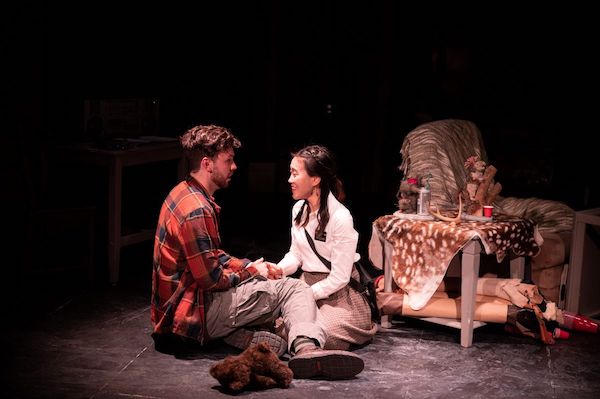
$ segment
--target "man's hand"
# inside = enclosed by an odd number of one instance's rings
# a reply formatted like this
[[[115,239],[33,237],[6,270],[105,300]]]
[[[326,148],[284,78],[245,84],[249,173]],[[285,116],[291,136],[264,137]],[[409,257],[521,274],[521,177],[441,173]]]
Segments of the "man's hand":
[[[264,262],[267,266],[268,270],[268,278],[271,279],[281,279],[283,276],[283,270],[274,263],[270,262]]]
[[[262,277],[268,278],[269,274],[269,270],[266,262],[264,262],[264,258],[262,257],[248,264],[246,267],[253,266],[258,272]]]

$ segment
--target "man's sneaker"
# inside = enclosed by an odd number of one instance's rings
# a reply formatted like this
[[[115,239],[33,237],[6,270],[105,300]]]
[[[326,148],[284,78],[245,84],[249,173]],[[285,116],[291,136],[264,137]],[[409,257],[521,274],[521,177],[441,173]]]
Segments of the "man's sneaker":
[[[301,379],[320,378],[334,380],[349,379],[360,373],[364,368],[364,362],[359,356],[347,351],[337,350],[324,350],[320,348],[307,348],[307,350],[300,352],[291,358],[287,365],[292,369],[295,378]]]
[[[225,343],[241,350],[244,350],[253,344],[257,344],[260,342],[266,341],[269,345],[274,353],[279,357],[283,356],[287,351],[287,341],[275,334],[268,331],[264,331],[260,330],[256,331],[241,328],[223,339]]]

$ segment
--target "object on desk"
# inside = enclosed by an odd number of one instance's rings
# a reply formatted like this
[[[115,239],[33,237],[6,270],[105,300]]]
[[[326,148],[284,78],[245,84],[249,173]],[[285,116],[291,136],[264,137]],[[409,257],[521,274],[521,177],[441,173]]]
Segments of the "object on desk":
[[[93,144],[93,148],[104,150],[115,151],[123,151],[128,150],[135,147],[135,143],[131,142],[126,139],[118,138],[113,139],[102,139],[98,140]]]
[[[420,180],[421,186],[419,191],[419,195],[417,203],[417,213],[421,215],[426,215],[430,213],[431,195],[431,188],[429,182],[430,178],[432,177],[431,173],[421,176]]]
[[[122,140],[127,142],[130,143],[138,145],[148,144],[152,141],[146,139],[138,138],[126,138],[120,139],[120,138],[116,140]]]
[[[141,136],[138,138],[131,138],[121,137],[109,139],[102,139],[98,140],[94,143],[94,147],[99,149],[110,150],[127,150],[131,149],[135,147],[157,143],[165,143],[170,142],[177,141],[177,139],[168,137],[150,136]]]
[[[432,215],[426,214],[428,215],[422,215],[414,213],[405,213],[398,211],[396,211],[393,215],[401,219],[409,220],[430,221],[434,221],[435,219]]]
[[[493,206],[488,205],[484,205],[483,208],[483,216],[486,217],[491,218],[493,213]]]
[[[483,216],[484,208],[484,204],[492,204],[497,196],[500,192],[502,187],[499,183],[493,181],[497,170],[493,165],[489,165],[477,155],[473,155],[466,159],[464,166],[468,173],[468,176],[461,194],[465,197],[465,208],[467,213],[476,216]]]
[[[419,195],[417,205],[417,213],[420,215],[427,215],[429,214],[429,210],[431,197],[431,192],[429,188],[425,187],[421,187],[419,193]]]
[[[444,221],[454,223],[460,223],[461,218],[463,214],[462,212],[463,206],[462,201],[462,197],[459,193],[459,203],[458,212],[456,216],[452,217],[448,217],[443,215],[436,209],[435,211],[430,208],[430,213],[438,219]]]
[[[158,98],[107,98],[103,99],[88,99],[84,100],[84,128],[88,139],[96,140],[120,137],[136,137],[142,134],[155,134],[159,132],[159,114],[160,102]]]
[[[418,184],[418,179],[414,178],[408,178],[401,181],[399,190],[397,194],[399,212],[406,214],[417,214],[417,202],[420,190]]]

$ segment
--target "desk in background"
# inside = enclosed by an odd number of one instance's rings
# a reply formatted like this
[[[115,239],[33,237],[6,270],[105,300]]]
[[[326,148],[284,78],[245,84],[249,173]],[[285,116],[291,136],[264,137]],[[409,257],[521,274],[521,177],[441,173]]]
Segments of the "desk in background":
[[[66,156],[71,157],[76,163],[104,166],[108,168],[108,256],[109,278],[111,284],[116,284],[119,280],[120,251],[122,247],[153,239],[155,230],[143,230],[129,234],[122,234],[122,182],[123,169],[126,167],[170,160],[178,160],[178,179],[183,179],[186,172],[181,146],[178,141],[172,141],[165,138],[165,141],[149,142],[126,149],[118,150],[96,148],[90,144],[81,144],[62,147]]]

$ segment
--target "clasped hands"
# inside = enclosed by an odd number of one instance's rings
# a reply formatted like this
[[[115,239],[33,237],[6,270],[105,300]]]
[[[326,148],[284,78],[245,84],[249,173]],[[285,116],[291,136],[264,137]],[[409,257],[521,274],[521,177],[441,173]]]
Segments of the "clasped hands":
[[[263,256],[247,265],[246,267],[251,266],[255,267],[260,275],[266,278],[271,279],[281,279],[283,276],[283,270],[274,263],[272,262],[264,261]]]

